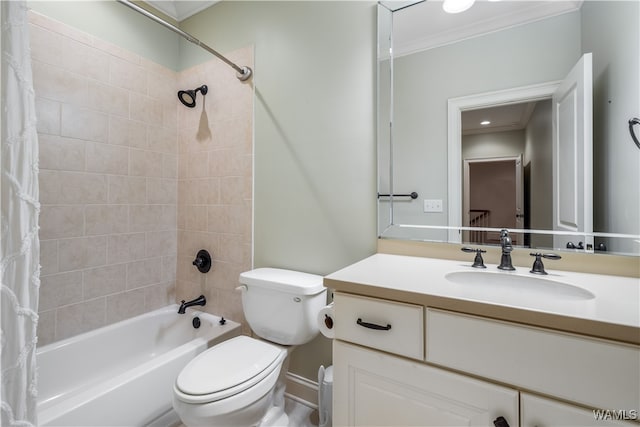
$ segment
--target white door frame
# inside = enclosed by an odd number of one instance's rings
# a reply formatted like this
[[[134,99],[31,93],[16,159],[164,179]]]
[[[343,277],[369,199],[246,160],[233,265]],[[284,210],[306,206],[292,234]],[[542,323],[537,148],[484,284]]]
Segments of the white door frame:
[[[514,167],[515,191],[516,209],[514,221],[517,228],[524,228],[524,215],[520,216],[523,212],[524,208],[523,206],[524,184],[522,172],[522,167],[523,155],[519,154],[514,156],[486,157],[464,159],[463,174],[463,221],[462,225],[465,227],[470,227],[470,201],[471,195],[470,191],[471,185],[471,180],[470,165],[473,164],[491,162],[508,162],[513,163]],[[512,236],[513,244],[519,245],[523,244],[522,234],[515,234]]]
[[[453,243],[460,243],[462,238],[460,230],[456,228],[462,226],[462,153],[462,141],[461,118],[462,111],[473,110],[496,106],[538,101],[550,99],[560,84],[560,80],[545,83],[455,98],[448,99],[448,199],[449,203],[448,210],[448,219],[449,231],[448,242]]]

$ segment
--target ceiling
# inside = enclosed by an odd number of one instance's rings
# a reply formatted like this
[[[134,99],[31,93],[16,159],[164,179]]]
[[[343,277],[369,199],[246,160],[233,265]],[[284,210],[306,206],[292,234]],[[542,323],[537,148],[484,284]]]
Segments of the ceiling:
[[[553,1],[525,0],[511,0],[499,1],[477,0],[471,8],[464,12],[456,14],[450,14],[443,11],[441,0],[429,0],[395,11],[393,15],[394,57],[401,56],[489,33],[508,27],[520,25],[557,15],[577,10],[582,6],[582,0],[557,0]]]
[[[463,111],[461,115],[462,134],[466,135],[518,130],[525,129],[538,102],[527,102],[525,103],[512,104],[474,110]],[[479,124],[486,120],[492,123],[485,125]]]
[[[217,3],[220,0],[144,0],[153,7],[179,22]]]

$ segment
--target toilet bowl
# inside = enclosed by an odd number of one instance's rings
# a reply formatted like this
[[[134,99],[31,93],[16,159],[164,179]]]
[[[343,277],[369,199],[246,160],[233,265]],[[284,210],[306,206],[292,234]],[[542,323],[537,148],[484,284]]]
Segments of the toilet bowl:
[[[263,268],[240,274],[243,307],[248,323],[261,339],[244,336],[239,336],[223,342],[201,353],[186,365],[175,380],[173,394],[173,407],[184,424],[189,427],[202,426],[286,426],[288,422],[284,409],[285,376],[288,363],[288,355],[296,345],[308,342],[319,333],[315,318],[319,310],[324,306],[326,298],[321,276],[285,270]]]
[[[185,425],[190,426],[215,425],[226,426],[243,426],[266,425],[260,422],[274,401],[274,392],[282,371],[283,362],[288,354],[287,349],[269,343],[245,336],[238,336],[215,346],[196,357],[181,371],[174,385],[174,395],[173,406]]]

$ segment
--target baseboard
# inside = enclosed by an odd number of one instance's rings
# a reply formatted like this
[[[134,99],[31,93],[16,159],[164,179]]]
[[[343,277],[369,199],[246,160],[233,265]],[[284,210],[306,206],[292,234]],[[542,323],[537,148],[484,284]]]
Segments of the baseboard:
[[[289,372],[286,373],[286,387],[285,395],[289,398],[314,409],[318,409],[318,383],[310,380],[299,375]]]

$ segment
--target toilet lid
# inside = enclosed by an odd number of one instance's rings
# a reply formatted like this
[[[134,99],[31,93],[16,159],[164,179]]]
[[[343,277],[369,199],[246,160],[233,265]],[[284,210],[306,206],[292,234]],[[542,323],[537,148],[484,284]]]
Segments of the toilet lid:
[[[229,389],[250,381],[271,366],[278,358],[283,350],[277,346],[245,336],[239,336],[223,342],[201,353],[185,366],[176,380],[176,387],[182,392],[188,395],[196,396],[208,395]]]

